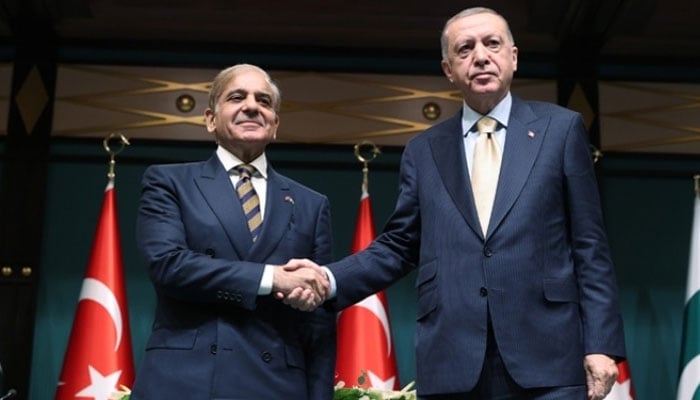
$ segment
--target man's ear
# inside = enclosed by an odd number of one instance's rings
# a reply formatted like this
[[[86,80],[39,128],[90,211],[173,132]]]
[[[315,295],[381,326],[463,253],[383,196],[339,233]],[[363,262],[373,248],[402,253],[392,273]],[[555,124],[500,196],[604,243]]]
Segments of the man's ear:
[[[280,123],[280,119],[279,114],[276,113],[275,116],[275,129],[273,135],[273,140],[276,140],[277,133]]]
[[[215,132],[216,127],[215,120],[215,112],[209,108],[207,108],[204,113],[207,131],[211,133]]]
[[[452,74],[451,68],[447,60],[444,59],[441,61],[441,65],[444,73],[448,80],[452,83],[454,82]]]

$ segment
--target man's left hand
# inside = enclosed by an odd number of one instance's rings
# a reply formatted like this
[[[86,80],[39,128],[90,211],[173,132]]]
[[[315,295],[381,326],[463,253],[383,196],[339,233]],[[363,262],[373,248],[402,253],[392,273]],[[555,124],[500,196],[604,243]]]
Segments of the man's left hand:
[[[589,354],[585,356],[584,363],[587,378],[588,400],[602,400],[610,391],[618,376],[618,369],[614,359],[604,354]]]

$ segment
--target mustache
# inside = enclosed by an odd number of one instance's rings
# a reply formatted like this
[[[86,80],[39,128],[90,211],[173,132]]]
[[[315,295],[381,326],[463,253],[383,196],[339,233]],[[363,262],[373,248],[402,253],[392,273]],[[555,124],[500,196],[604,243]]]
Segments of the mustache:
[[[234,121],[235,124],[249,123],[250,122],[255,123],[259,125],[264,126],[265,122],[263,118],[259,118],[239,117],[241,118],[236,118]]]

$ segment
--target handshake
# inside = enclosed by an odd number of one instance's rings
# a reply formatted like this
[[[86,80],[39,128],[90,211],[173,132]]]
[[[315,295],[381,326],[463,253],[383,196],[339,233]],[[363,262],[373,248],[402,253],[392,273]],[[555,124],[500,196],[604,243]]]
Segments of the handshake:
[[[276,298],[293,308],[304,311],[312,311],[328,299],[331,294],[331,285],[326,270],[309,259],[291,259],[285,265],[277,266],[274,269],[272,292]]]

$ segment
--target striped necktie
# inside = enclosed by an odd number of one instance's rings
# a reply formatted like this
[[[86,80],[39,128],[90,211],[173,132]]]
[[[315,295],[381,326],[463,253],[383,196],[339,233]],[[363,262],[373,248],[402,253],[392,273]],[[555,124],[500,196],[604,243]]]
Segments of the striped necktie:
[[[260,233],[262,220],[260,209],[260,205],[258,196],[252,184],[251,177],[256,171],[254,167],[248,164],[242,164],[234,168],[239,172],[239,180],[236,186],[236,191],[239,197],[247,222],[253,241],[255,241]]]
[[[483,234],[486,235],[490,219],[497,186],[501,162],[500,149],[493,135],[497,126],[497,121],[487,116],[483,116],[477,123],[478,135],[475,144],[472,171],[472,186],[477,212],[482,229]]]

